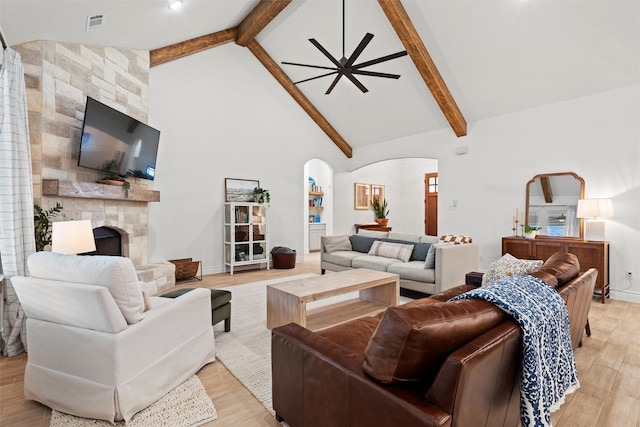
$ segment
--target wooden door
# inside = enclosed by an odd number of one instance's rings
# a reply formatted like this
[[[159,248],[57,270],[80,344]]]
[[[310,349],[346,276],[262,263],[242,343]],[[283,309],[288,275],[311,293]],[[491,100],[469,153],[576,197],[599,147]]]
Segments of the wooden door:
[[[438,216],[438,173],[429,173],[425,175],[425,234],[428,235],[437,236]]]

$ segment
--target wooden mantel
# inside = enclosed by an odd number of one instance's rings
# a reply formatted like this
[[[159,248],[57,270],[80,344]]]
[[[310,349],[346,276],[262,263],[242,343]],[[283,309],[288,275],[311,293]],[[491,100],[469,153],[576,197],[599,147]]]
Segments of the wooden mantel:
[[[125,192],[121,186],[106,185],[104,184],[53,179],[43,179],[42,190],[43,196],[52,196],[74,198],[113,200],[140,202],[160,202],[160,192],[155,190],[130,188],[128,192],[128,197],[125,197]]]

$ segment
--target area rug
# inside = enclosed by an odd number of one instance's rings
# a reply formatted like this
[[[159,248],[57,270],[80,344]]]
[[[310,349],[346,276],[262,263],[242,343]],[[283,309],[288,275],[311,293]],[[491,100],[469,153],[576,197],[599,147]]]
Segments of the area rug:
[[[189,379],[172,390],[157,402],[136,414],[126,423],[122,421],[114,424],[118,427],[186,427],[199,426],[217,418],[216,410],[204,387],[196,375]],[[87,427],[91,426],[112,427],[111,423],[107,421],[83,418],[52,410],[51,418],[49,427]]]
[[[220,323],[214,327],[216,344],[217,358],[263,405],[270,413],[275,414],[272,407],[271,378],[271,332],[266,326],[266,285],[316,276],[312,273],[273,279],[224,288],[232,292],[232,299],[231,332],[224,332],[224,324]],[[314,302],[309,307],[319,306],[354,297],[358,293],[351,293]],[[401,303],[411,300],[407,298],[401,297]]]

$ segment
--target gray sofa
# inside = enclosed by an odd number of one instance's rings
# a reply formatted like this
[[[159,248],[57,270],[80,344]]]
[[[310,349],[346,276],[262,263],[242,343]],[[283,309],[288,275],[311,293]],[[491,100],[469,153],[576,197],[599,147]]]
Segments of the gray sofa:
[[[435,294],[465,283],[465,273],[478,270],[478,245],[474,243],[457,244],[447,243],[440,243],[437,236],[361,230],[357,235],[325,236],[321,237],[321,271],[323,275],[326,270],[335,271],[342,271],[354,268],[365,268],[399,274],[401,288],[428,294]],[[387,256],[369,255],[370,246],[377,240],[392,243],[413,245],[411,256],[407,261]],[[430,265],[426,265],[426,255],[431,259]]]

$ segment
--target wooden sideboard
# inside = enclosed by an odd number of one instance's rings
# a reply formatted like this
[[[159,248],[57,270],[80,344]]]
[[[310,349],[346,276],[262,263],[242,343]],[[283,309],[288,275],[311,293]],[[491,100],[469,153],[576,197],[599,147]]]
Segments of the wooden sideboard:
[[[367,223],[355,224],[356,235],[360,229],[363,229],[373,231],[388,232],[392,231],[392,227],[386,226],[382,226],[374,222],[372,223]]]
[[[605,298],[609,296],[609,241],[587,241],[575,239],[550,238],[544,237],[532,239],[517,237],[502,237],[502,255],[508,253],[517,258],[526,259],[546,260],[554,253],[560,251],[572,253],[578,257],[581,271],[585,271],[590,268],[596,268],[598,273],[594,291],[594,295],[601,297],[601,301],[605,304]]]

